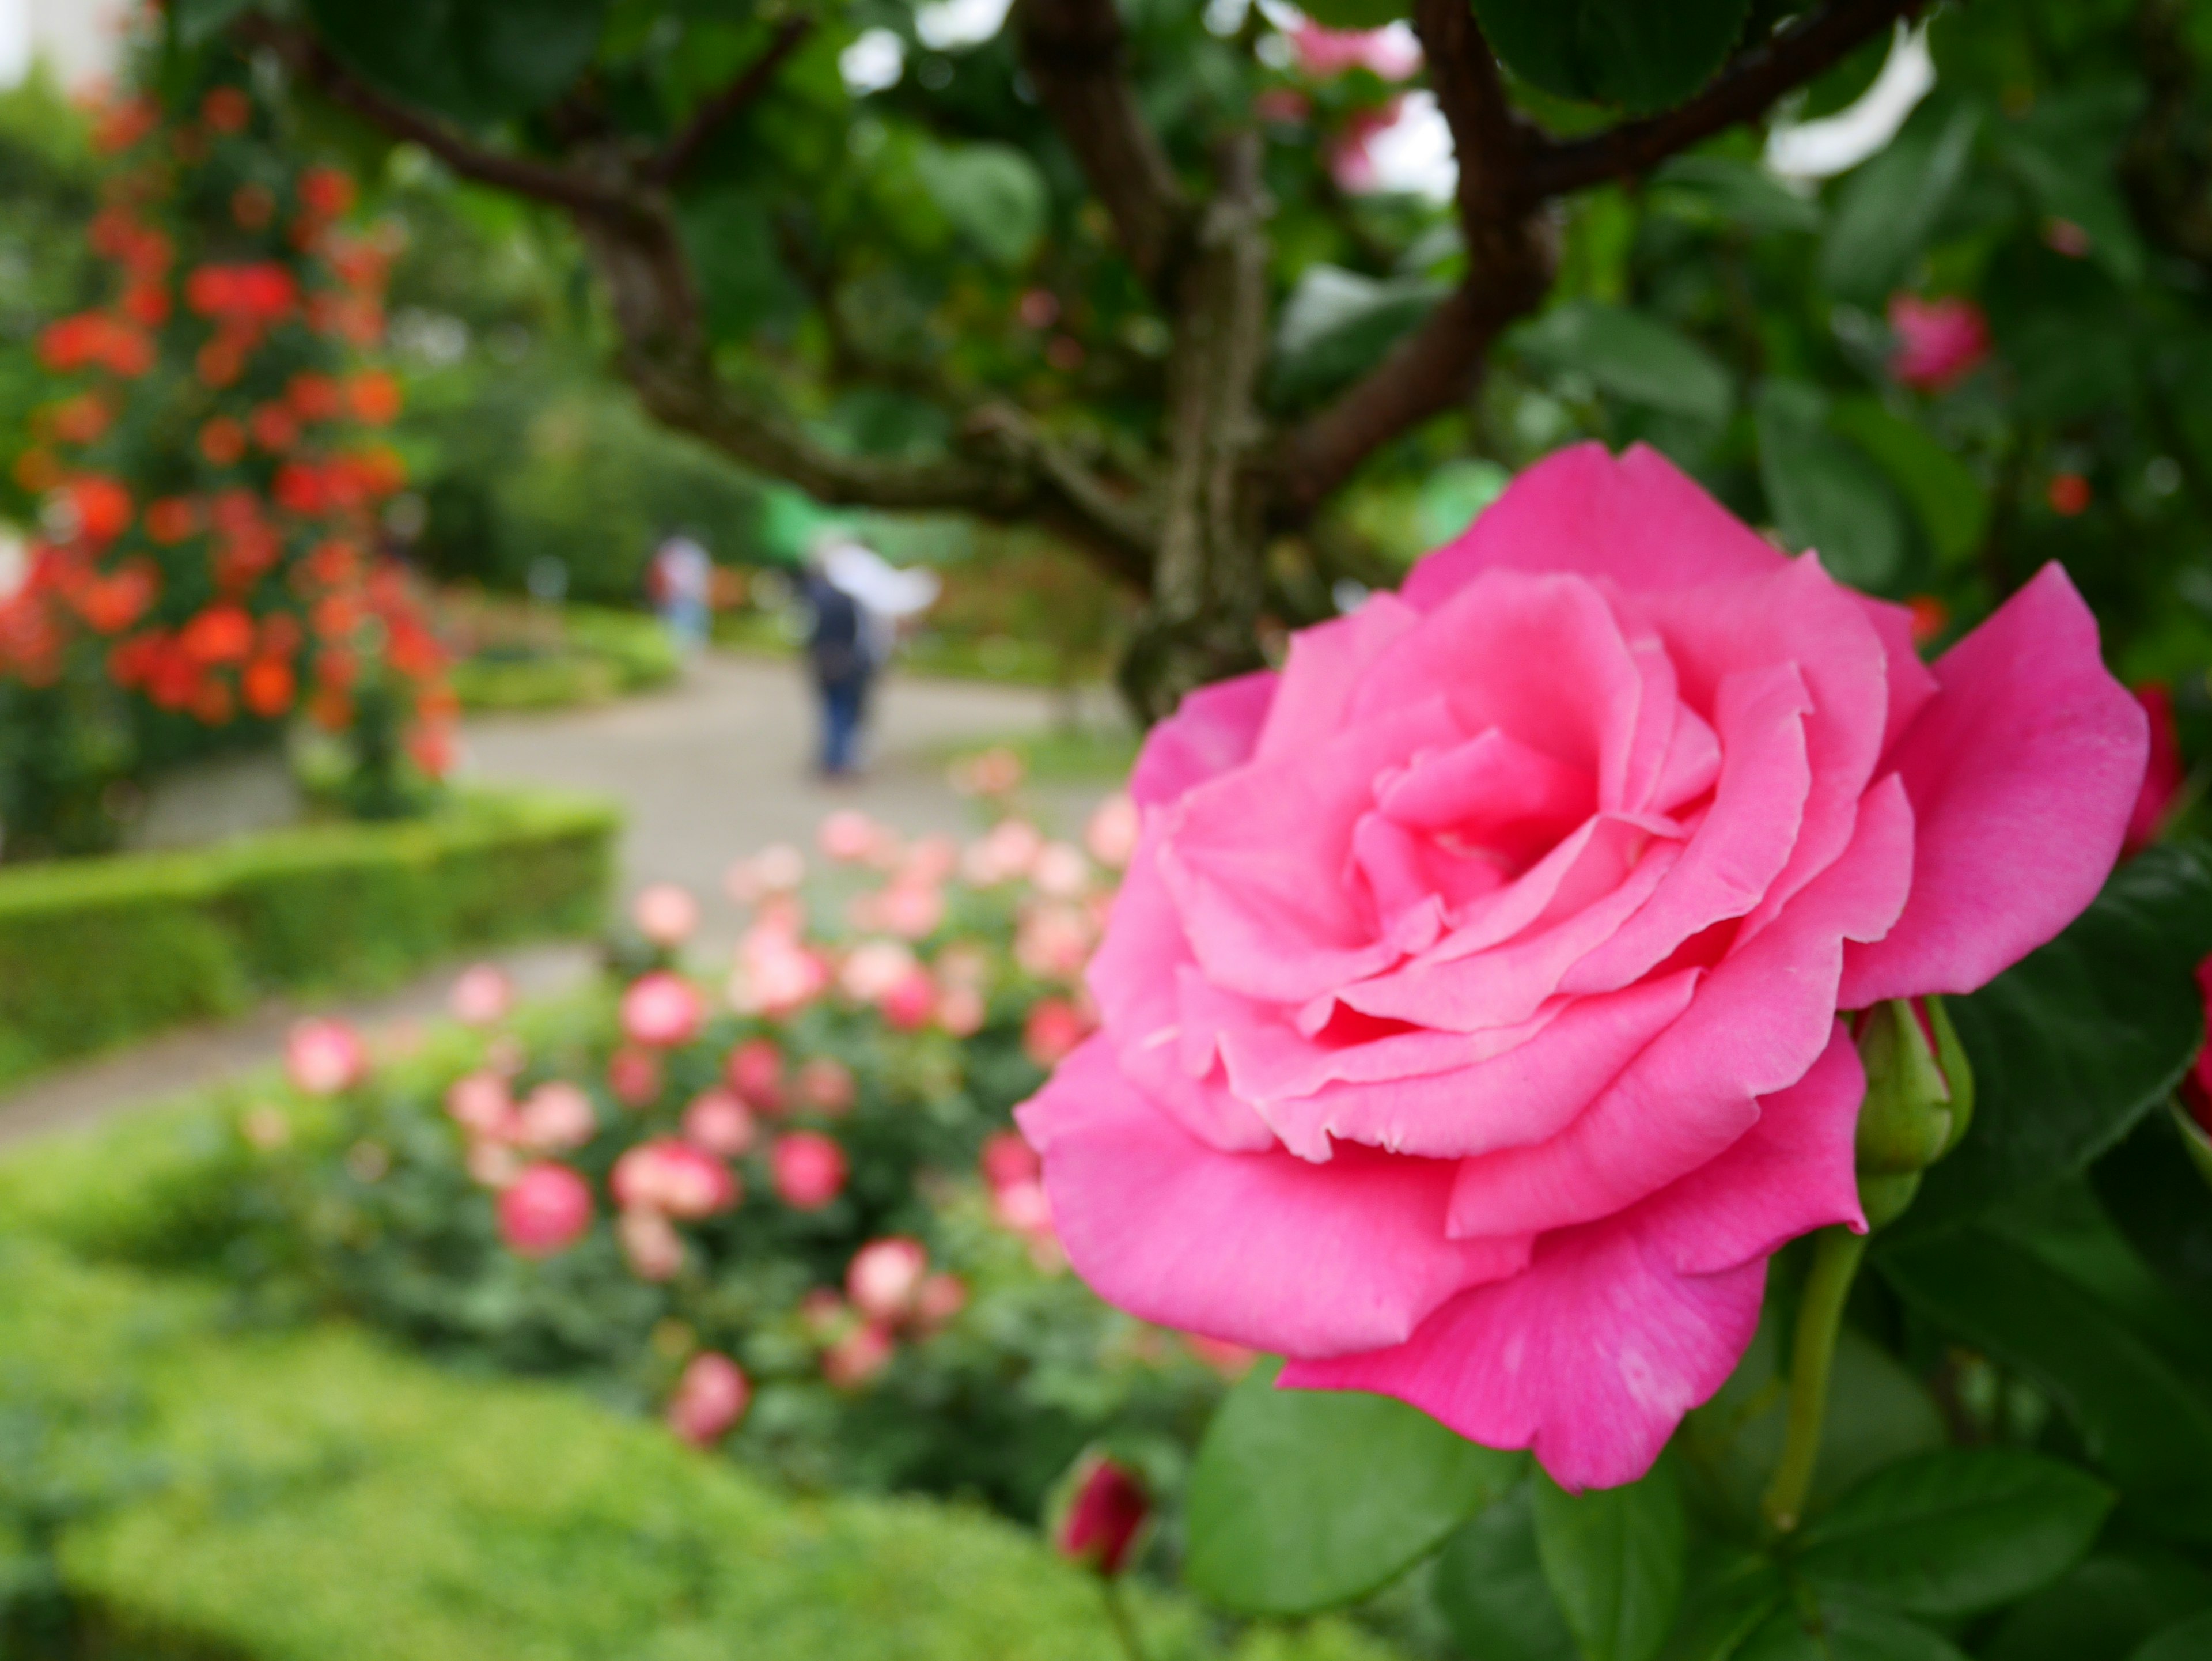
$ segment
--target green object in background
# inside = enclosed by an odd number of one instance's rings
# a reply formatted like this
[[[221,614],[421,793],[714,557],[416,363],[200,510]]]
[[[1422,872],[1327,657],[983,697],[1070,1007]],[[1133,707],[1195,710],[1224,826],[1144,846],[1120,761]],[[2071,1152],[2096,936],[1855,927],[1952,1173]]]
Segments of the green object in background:
[[[552,650],[505,654],[493,648],[461,660],[449,672],[449,682],[465,711],[542,710],[593,703],[672,683],[681,673],[681,660],[665,626],[654,617],[602,607],[570,605],[558,611],[559,642]]]
[[[797,569],[805,564],[816,538],[842,522],[794,487],[774,484],[763,488],[757,550],[763,561]]]
[[[1495,462],[1480,459],[1462,459],[1445,463],[1432,472],[1419,491],[1417,509],[1421,533],[1428,548],[1437,547],[1458,537],[1505,489],[1512,478],[1509,471]]]
[[[235,1013],[257,995],[280,989],[379,989],[446,955],[496,943],[591,932],[599,926],[611,883],[619,812],[597,800],[533,792],[472,794],[429,818],[379,824],[315,825],[253,836],[186,852],[114,855],[0,869],[0,1082],[12,1082],[42,1067],[190,1020]]]

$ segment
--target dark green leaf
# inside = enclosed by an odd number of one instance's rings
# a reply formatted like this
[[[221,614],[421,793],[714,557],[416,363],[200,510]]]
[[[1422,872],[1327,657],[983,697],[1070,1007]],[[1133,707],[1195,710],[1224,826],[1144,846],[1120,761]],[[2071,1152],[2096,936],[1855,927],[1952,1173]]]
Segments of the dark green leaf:
[[[1576,1646],[1544,1574],[1537,1550],[1531,1489],[1523,1484],[1466,1524],[1446,1542],[1437,1563],[1433,1585],[1437,1603],[1461,1649],[1474,1658],[1511,1658],[1511,1661],[1577,1661]]]
[[[1376,29],[1408,15],[1411,9],[1410,0],[1314,0],[1300,8],[1315,21],[1331,28],[1354,30]]]
[[[1007,144],[973,143],[956,147],[930,146],[921,149],[916,162],[923,186],[957,232],[977,249],[1001,266],[1017,267],[1025,261],[1046,230],[1048,208],[1048,188],[1035,163],[1023,152]]]
[[[2203,1036],[2203,1011],[2191,972],[2212,948],[2212,873],[2199,851],[2172,844],[2152,849],[2120,867],[2090,908],[2067,931],[1978,992],[1946,1003],[1973,1062],[1978,1101],[1973,1123],[1960,1146],[1929,1171],[1910,1211],[1882,1237],[1880,1249],[1890,1249],[1973,1216],[1999,1200],[2069,1177],[2114,1143],[2175,1086]]]
[[[1939,563],[1948,566],[1964,563],[1978,550],[1987,532],[1990,512],[1990,496],[1968,466],[1916,423],[1891,413],[1873,398],[1839,400],[1831,412],[1830,425],[1875,459],[1912,509]]]
[[[682,204],[679,222],[695,270],[699,273],[709,327],[716,336],[727,339],[743,338],[766,323],[794,316],[805,304],[805,296],[782,265],[766,204],[750,192],[724,189]]]
[[[1474,0],[1475,10],[1491,45],[1514,72],[1544,90],[1565,97],[1617,104],[1636,111],[1654,111],[1681,101],[1698,90],[1723,63],[1743,31],[1750,0],[1674,0],[1662,7],[1640,0]]]
[[[2130,1512],[2179,1537],[2212,1543],[2212,1510],[2203,1500],[2212,1490],[2212,1409],[2149,1345],[2097,1298],[2027,1253],[1978,1229],[1967,1226],[1875,1254],[1882,1274],[1905,1299],[1942,1329],[2027,1375],[2051,1397],[2079,1432],[2091,1458],[2118,1483]]]
[[[2212,1661],[2212,1614],[2203,1614],[2191,1618],[2165,1630],[2148,1640],[2135,1654],[2131,1661]]]
[[[1663,1652],[1662,1661],[1732,1661],[1752,1634],[1763,1626],[1789,1593],[1780,1571],[1765,1555],[1745,1552],[1692,1585],[1682,1615]]]
[[[1535,1521],[1540,1558],[1565,1621],[1587,1661],[1648,1661],[1658,1653],[1674,1621],[1686,1580],[1687,1538],[1685,1512],[1672,1463],[1663,1460],[1637,1483],[1570,1495],[1540,1473],[1535,1482]]]
[[[1794,1608],[1776,1614],[1738,1650],[1730,1661],[1964,1661],[1961,1652],[1941,1635],[1905,1617],[1880,1608],[1843,1600],[1830,1600],[1810,1611]]]
[[[2203,1317],[2212,1320],[2212,1196],[2193,1164],[2175,1114],[2154,1112],[2145,1115],[2133,1132],[2091,1167],[2091,1179],[2109,1217],[2142,1257]]]
[[[2161,1628],[2212,1604],[2212,1578],[2176,1554],[2145,1550],[2124,1555],[2094,1555],[2047,1589],[2009,1611],[1984,1651],[1985,1661],[2127,1661],[2142,1642]]]
[[[197,47],[216,37],[236,16],[249,8],[252,0],[172,0],[167,14],[176,31],[179,43],[187,48]]]
[[[596,52],[606,11],[606,0],[305,0],[307,12],[332,50],[369,79],[398,94],[465,123],[483,123],[520,114],[549,103],[575,82]]]
[[[1188,1512],[1190,1545],[1185,1573],[1192,1588],[1224,1608],[1247,1614],[1298,1615],[1349,1602],[1385,1585],[1431,1551],[1451,1530],[1503,1492],[1523,1463],[1522,1456],[1479,1447],[1396,1400],[1358,1392],[1279,1391],[1272,1388],[1277,1364],[1255,1368],[1218,1409],[1200,1447],[1193,1473]]]
[[[1672,199],[1672,192],[1697,202],[1701,215],[1754,233],[1818,231],[1823,216],[1818,198],[1798,195],[1760,167],[1732,158],[1710,155],[1677,157],[1667,163],[1654,177],[1655,199]]]
[[[1754,404],[1761,479],[1783,538],[1795,548],[1817,550],[1823,567],[1839,581],[1861,587],[1879,588],[1895,576],[1904,563],[1905,532],[1900,509],[1882,476],[1860,452],[1839,440],[1826,426],[1825,400],[1817,389],[1806,383],[1770,380],[1760,386]]]
[[[2142,107],[2144,88],[2138,80],[2081,87],[2039,100],[2029,116],[1998,128],[1998,148],[2005,161],[2034,198],[2042,214],[2071,222],[2089,237],[2090,254],[2124,284],[2142,280],[2145,254],[2119,187],[2117,167],[2120,148]]]
[[[1925,244],[1966,173],[1979,119],[1972,108],[1959,108],[1945,120],[1931,112],[1911,123],[1899,137],[1848,179],[1838,197],[1822,245],[1822,277],[1837,296],[1871,307],[1878,305],[1905,277],[1911,262]]]
[[[1284,308],[1278,329],[1270,374],[1270,394],[1277,402],[1294,405],[1323,394],[1363,374],[1431,311],[1445,290],[1425,277],[1410,277],[1385,281],[1322,264],[1306,270]]]
[[[1585,300],[1559,306],[1516,333],[1514,344],[1531,360],[1553,368],[1581,371],[1607,394],[1656,409],[1717,423],[1725,421],[1734,405],[1734,389],[1727,371],[1706,350],[1671,327],[1638,313]]]
[[[2112,1505],[2112,1491],[2079,1469],[2027,1451],[2000,1448],[1946,1449],[1901,1462],[1867,1479],[1806,1528],[1798,1539],[1794,1567],[1809,1581],[1826,1589],[1869,1598],[1924,1616],[1976,1613],[2025,1595],[2063,1573],[2086,1552]]]

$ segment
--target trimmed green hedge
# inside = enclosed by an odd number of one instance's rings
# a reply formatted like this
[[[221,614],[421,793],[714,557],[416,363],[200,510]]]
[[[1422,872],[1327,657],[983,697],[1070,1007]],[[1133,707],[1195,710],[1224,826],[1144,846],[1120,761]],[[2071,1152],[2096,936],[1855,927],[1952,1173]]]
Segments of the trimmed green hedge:
[[[380,989],[439,958],[492,944],[587,933],[599,926],[611,884],[618,811],[598,800],[535,793],[465,795],[449,809],[422,820],[312,826],[257,835],[189,852],[125,855],[0,869],[0,1086],[63,1058],[85,1054],[184,1021],[230,1014],[273,990]]]
[[[480,711],[537,710],[592,703],[668,684],[678,677],[682,664],[665,628],[656,617],[602,607],[566,606],[561,611],[561,651],[505,656],[488,651],[453,666],[451,683],[465,709]]]
[[[18,1461],[0,1466],[0,1563],[58,1567],[60,1605],[11,1634],[0,1586],[0,1648],[33,1661],[1115,1661],[1097,1587],[1022,1530],[982,1513],[916,1500],[795,1498],[561,1386],[474,1378],[436,1368],[343,1323],[253,1330],[220,1284],[176,1272],[179,1262],[212,1267],[228,1189],[250,1153],[234,1130],[238,1092],[219,1092],[78,1137],[40,1143],[0,1162],[0,1424]],[[1339,1623],[1231,1634],[1180,1597],[1140,1595],[1137,1612],[1154,1661],[1390,1661],[1376,1643]],[[58,1535],[39,1547],[24,1525],[31,1515],[60,1520]]]

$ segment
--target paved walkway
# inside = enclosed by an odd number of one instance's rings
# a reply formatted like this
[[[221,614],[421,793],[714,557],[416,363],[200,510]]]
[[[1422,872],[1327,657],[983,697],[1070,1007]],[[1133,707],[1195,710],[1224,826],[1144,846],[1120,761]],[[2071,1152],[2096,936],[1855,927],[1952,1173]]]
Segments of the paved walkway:
[[[734,939],[740,916],[720,893],[720,876],[732,860],[778,840],[808,847],[821,817],[839,806],[855,806],[909,832],[973,830],[975,808],[949,788],[943,757],[949,747],[1047,728],[1055,715],[1049,695],[1031,689],[894,678],[879,691],[872,761],[864,778],[833,787],[810,776],[814,716],[796,665],[719,654],[695,664],[682,685],[591,710],[475,719],[465,727],[463,776],[476,782],[537,782],[593,791],[622,800],[629,816],[620,875],[623,897],[649,881],[672,880],[689,887],[702,900],[702,954],[719,954]],[[117,1053],[50,1073],[0,1098],[0,1142],[94,1120],[136,1103],[191,1089],[274,1059],[301,1006],[281,1000],[234,1022],[175,1031]],[[339,1012],[372,1032],[438,1014],[455,970],[447,968],[389,996],[344,1004]],[[500,956],[527,992],[550,992],[577,983],[592,970],[592,949],[572,944],[528,949]],[[1038,789],[1036,806],[1048,821],[1074,830],[1101,792],[1095,787]]]

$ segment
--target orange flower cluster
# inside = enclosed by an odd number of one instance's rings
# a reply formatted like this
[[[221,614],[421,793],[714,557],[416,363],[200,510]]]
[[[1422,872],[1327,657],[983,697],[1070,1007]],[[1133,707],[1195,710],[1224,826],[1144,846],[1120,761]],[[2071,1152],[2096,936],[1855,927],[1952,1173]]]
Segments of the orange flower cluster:
[[[301,712],[335,732],[352,726],[368,678],[401,697],[417,764],[442,771],[456,708],[443,680],[445,658],[401,569],[378,556],[379,514],[407,479],[399,455],[371,435],[399,416],[402,389],[390,373],[355,361],[383,336],[383,289],[394,250],[387,239],[344,228],[356,191],[343,171],[308,167],[278,183],[254,142],[257,107],[245,87],[221,85],[204,94],[196,119],[167,120],[145,100],[112,105],[96,120],[100,148],[118,159],[88,234],[92,248],[116,273],[111,303],[52,323],[38,341],[43,367],[77,383],[40,411],[15,471],[17,483],[43,500],[42,526],[19,587],[0,604],[0,676],[41,687],[82,670],[158,711],[216,728],[244,718],[275,722]],[[211,199],[229,205],[222,225],[195,225],[182,204]],[[155,421],[130,419],[141,402]]]

